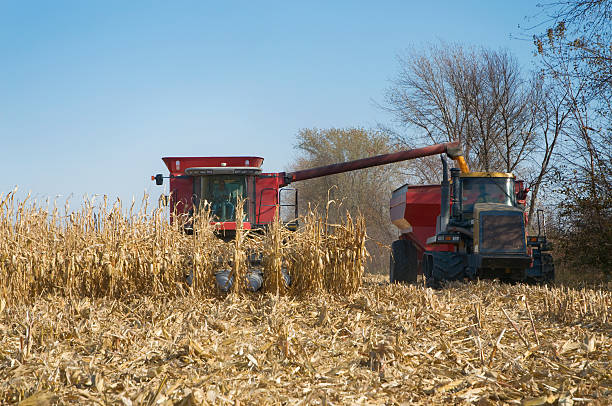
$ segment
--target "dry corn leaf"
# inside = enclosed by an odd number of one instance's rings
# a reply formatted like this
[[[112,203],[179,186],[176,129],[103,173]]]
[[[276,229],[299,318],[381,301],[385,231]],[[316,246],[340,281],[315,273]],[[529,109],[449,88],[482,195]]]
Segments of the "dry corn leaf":
[[[559,350],[559,354],[563,354],[569,352],[582,348],[581,344],[578,342],[571,340],[567,340],[562,346]]]
[[[586,349],[587,353],[591,353],[591,352],[595,351],[596,347],[596,340],[594,335],[590,337],[589,337],[586,344]]]
[[[568,393],[565,393],[560,396],[558,400],[558,406],[573,406],[574,402],[572,398],[572,395]]]
[[[59,398],[54,394],[47,391],[40,391],[30,396],[17,404],[20,406],[45,406],[53,404]]]

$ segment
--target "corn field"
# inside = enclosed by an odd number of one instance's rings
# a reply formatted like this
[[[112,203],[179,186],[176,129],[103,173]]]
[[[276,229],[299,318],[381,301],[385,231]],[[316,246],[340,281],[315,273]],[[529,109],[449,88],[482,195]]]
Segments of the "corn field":
[[[209,211],[203,210],[191,219],[178,218],[170,225],[167,206],[160,204],[151,211],[146,197],[136,213],[133,202],[126,210],[119,201],[111,203],[105,199],[98,205],[86,199],[78,210],[71,212],[69,207],[42,207],[33,203],[15,201],[14,192],[0,198],[0,295],[5,301],[28,300],[47,294],[59,294],[70,297],[107,297],[118,298],[141,294],[174,296],[186,294],[212,296],[218,295],[214,274],[221,269],[231,269],[237,280],[242,281],[248,267],[247,255],[261,255],[264,266],[264,290],[300,295],[306,292],[329,292],[347,294],[356,292],[360,286],[366,257],[365,242],[366,237],[363,219],[353,220],[348,214],[343,224],[327,224],[322,217],[311,213],[304,218],[300,230],[294,233],[288,231],[277,222],[272,224],[269,233],[261,234],[239,228],[234,241],[226,242],[216,237]],[[285,267],[295,282],[289,289],[279,278],[281,267]],[[232,293],[242,293],[247,289],[244,283],[235,283]],[[188,220],[196,232],[190,235],[183,231]],[[184,280],[187,274],[192,274],[194,283],[188,288]]]
[[[77,210],[17,201],[11,192],[0,199],[0,404],[44,405],[83,404],[152,405],[229,405],[252,404],[289,405],[429,405],[433,404],[544,405],[610,404],[612,400],[612,286],[593,288],[511,285],[494,282],[453,283],[438,291],[419,285],[389,285],[383,276],[363,275],[366,233],[362,220],[347,216],[341,224],[328,224],[326,216],[310,213],[300,220],[299,231],[291,233],[276,222],[263,235],[238,227],[235,238],[227,243],[216,237],[207,211],[169,223],[165,205],[148,206],[145,199],[140,210],[103,200],[98,204],[86,200]],[[247,293],[244,283],[234,283],[230,292],[222,293],[215,284],[215,271],[228,268],[238,281],[244,280],[252,254],[260,255],[264,274],[263,292]],[[188,220],[195,231],[191,236],[182,231]],[[291,286],[284,284],[283,270],[292,276]],[[185,284],[186,273],[194,273],[192,286]]]

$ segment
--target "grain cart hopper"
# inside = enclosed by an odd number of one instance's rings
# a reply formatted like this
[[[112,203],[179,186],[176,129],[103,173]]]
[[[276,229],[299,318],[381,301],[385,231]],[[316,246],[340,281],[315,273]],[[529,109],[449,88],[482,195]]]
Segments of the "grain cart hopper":
[[[446,159],[442,158],[443,179],[440,185],[404,185],[393,192],[390,204],[391,221],[400,229],[400,238],[393,242],[390,264],[390,282],[416,282],[418,273],[423,273],[429,286],[437,287],[445,281],[481,278],[496,278],[507,281],[524,281],[528,279],[543,281],[554,279],[551,257],[547,254],[539,261],[533,261],[532,247],[543,240],[543,236],[529,237],[526,233],[525,201],[528,190],[511,173],[487,172],[470,172],[466,165],[460,165],[461,169],[451,169],[451,179],[449,183]],[[543,261],[551,262],[543,267]]]

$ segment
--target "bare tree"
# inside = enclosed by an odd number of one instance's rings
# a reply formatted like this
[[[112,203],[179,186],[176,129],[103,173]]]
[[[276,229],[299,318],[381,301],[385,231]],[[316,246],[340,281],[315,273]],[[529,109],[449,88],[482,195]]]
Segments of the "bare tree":
[[[399,137],[400,141],[409,146],[426,142],[430,143],[446,142],[456,140],[463,140],[464,135],[468,133],[466,127],[468,123],[468,113],[460,98],[457,87],[453,81],[456,76],[454,71],[456,67],[468,61],[461,48],[443,48],[432,46],[425,52],[421,53],[413,50],[403,57],[399,57],[400,71],[391,88],[388,89],[385,96],[386,102],[385,108],[394,114],[399,123],[412,127],[418,131],[413,137]],[[468,153],[468,163],[470,158]]]
[[[330,206],[330,220],[335,221],[348,210],[354,215],[360,213],[365,217],[369,239],[366,244],[372,258],[368,268],[372,271],[388,271],[388,251],[383,247],[388,245],[397,237],[397,230],[391,224],[389,218],[389,202],[391,191],[401,185],[402,179],[398,176],[401,172],[402,163],[375,167],[308,180],[295,185],[299,190],[300,207],[303,213],[310,205],[325,211],[329,197],[334,201]],[[397,149],[389,135],[379,131],[369,131],[359,128],[337,129],[332,128],[323,130],[313,129],[303,129],[297,134],[295,148],[298,154],[291,168],[297,170],[352,160],[392,152]]]
[[[529,183],[532,190],[530,198],[528,219],[531,221],[535,212],[540,189],[545,182],[550,172],[556,168],[555,152],[558,151],[558,147],[566,133],[571,110],[567,93],[562,89],[539,82],[534,88],[533,99],[529,106],[532,110],[529,115],[532,120],[530,127],[539,134],[535,155],[534,169],[539,167],[539,171],[533,172],[533,176]]]
[[[530,109],[532,84],[523,79],[516,59],[507,52],[501,51],[465,49],[459,46],[428,46],[424,51],[412,50],[407,56],[400,58],[400,73],[385,95],[385,108],[394,114],[397,121],[414,131],[403,137],[406,144],[417,144],[425,141],[442,142],[458,140],[462,143],[470,165],[487,171],[496,170],[512,171],[520,165],[533,150],[535,137]]]
[[[548,2],[540,5],[545,15],[543,23],[547,28],[544,32],[534,35],[534,42],[540,55],[546,71],[558,77],[573,78],[588,83],[588,97],[602,98],[603,103],[602,107],[607,107],[610,111],[610,88],[612,84],[612,49],[611,45],[612,33],[612,0],[561,0]]]
[[[557,88],[559,93],[564,95],[569,113],[563,133],[565,138],[561,154],[564,170],[560,171],[557,184],[562,196],[558,216],[560,220],[557,227],[561,258],[572,267],[589,268],[611,274],[612,252],[610,241],[612,234],[612,71],[612,0],[564,0],[542,4],[543,10],[547,14],[544,31],[534,36],[534,43],[539,54],[543,73]]]
[[[608,177],[603,175],[611,171],[612,112],[612,0],[564,0],[546,3],[541,6],[549,19],[543,23],[549,26],[543,33],[534,36],[534,42],[541,58],[542,72],[566,94],[571,112],[571,123],[567,133],[568,141],[565,155],[569,158],[566,166],[583,174],[581,179],[588,183],[588,194],[597,199],[598,189],[609,190],[612,186]]]
[[[529,173],[533,171],[547,173],[556,143],[549,143],[545,153],[540,146],[542,137],[549,136],[543,133],[542,101],[541,80],[537,77],[529,80],[525,79],[515,58],[507,52],[484,49],[466,49],[459,46],[444,45],[430,46],[421,51],[413,50],[405,57],[400,58],[400,73],[385,95],[386,107],[409,132],[396,138],[411,147],[428,142],[461,141],[469,165],[478,170]],[[432,170],[427,160],[413,164],[422,175],[416,178],[432,179],[431,171],[439,173],[439,166]],[[532,202],[536,201],[543,175],[532,178],[539,186],[533,187]]]

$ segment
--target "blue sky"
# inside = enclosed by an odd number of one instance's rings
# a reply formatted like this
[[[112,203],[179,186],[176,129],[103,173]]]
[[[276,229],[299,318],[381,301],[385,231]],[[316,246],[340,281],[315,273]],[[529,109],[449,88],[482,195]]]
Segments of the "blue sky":
[[[378,1],[295,2],[121,1],[0,1],[0,122],[1,160],[0,194],[18,185],[22,194],[30,191],[39,200],[55,196],[104,194],[130,200],[148,190],[154,199],[163,190],[150,181],[150,175],[166,171],[160,157],[176,155],[257,155],[265,158],[264,169],[270,171],[284,170],[294,156],[293,141],[299,129],[358,126],[371,127],[392,119],[374,105],[398,70],[396,56],[409,46],[441,40],[511,50],[525,68],[531,67],[532,43],[510,38],[521,31],[516,27],[539,10],[532,1],[446,1],[442,2]]]

